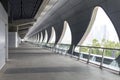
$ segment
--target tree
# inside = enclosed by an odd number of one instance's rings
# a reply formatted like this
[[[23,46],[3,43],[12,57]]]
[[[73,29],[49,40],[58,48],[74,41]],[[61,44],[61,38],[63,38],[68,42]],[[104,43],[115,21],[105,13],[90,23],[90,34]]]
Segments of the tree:
[[[102,47],[107,48],[120,49],[120,43],[118,42],[116,42],[108,40],[102,39],[101,44],[97,39],[93,39],[92,41],[92,45],[90,46],[97,47]],[[114,50],[105,49],[105,51],[104,56],[113,57],[118,57],[120,55],[120,51]],[[92,48],[92,52],[90,53],[100,55],[102,54],[102,50],[98,48]],[[85,47],[83,47],[80,49],[82,53],[83,52],[89,53],[87,52],[89,52],[89,48]]]
[[[99,47],[110,48],[117,49],[115,48],[120,49],[120,43],[117,42],[117,43],[113,41],[102,39],[102,42],[100,43],[97,41],[99,40],[93,39],[92,44],[92,46]],[[120,51],[112,50],[106,49],[104,55],[105,56],[114,57],[115,54],[115,58],[116,57],[120,55]],[[100,56],[102,52],[99,52],[101,51],[97,49],[93,49],[93,54],[100,54]]]
[[[97,39],[93,39],[92,44],[93,47],[100,47],[101,46]],[[97,54],[100,55],[100,50],[97,48],[93,48],[92,51],[93,54]]]
[[[84,52],[89,53],[89,49],[86,47],[81,47],[79,50],[79,52]]]
[[[117,42],[116,44],[116,42],[103,39],[102,42],[102,46],[106,48],[107,48],[120,49],[120,43]],[[120,55],[120,52],[115,50],[105,50],[104,56],[105,54],[105,56],[114,57],[118,57],[116,56]]]
[[[92,44],[92,46],[96,47],[100,47],[101,46],[97,39],[93,39]]]

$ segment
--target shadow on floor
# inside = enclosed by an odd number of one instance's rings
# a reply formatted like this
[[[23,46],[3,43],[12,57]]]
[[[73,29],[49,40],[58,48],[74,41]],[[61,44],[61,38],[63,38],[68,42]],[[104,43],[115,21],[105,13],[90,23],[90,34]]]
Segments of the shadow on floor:
[[[47,68],[42,67],[40,68],[10,68],[8,69],[3,73],[8,74],[15,74],[28,73],[45,73],[58,72],[80,72],[80,71],[84,72],[85,70],[79,67],[45,67]]]
[[[13,53],[9,55],[9,59],[19,59],[23,58],[21,59],[26,58],[24,59],[31,57],[32,58],[40,56],[39,57],[39,58],[44,56],[48,56],[46,57],[57,55],[57,54],[52,53],[48,52],[50,53],[45,52],[47,53],[43,52],[44,53],[41,52],[39,53],[26,53],[28,54],[24,53]]]

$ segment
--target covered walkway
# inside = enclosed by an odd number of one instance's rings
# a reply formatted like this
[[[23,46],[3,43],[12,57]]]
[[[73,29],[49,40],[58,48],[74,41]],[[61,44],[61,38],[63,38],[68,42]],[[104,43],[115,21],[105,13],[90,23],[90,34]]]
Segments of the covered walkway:
[[[0,80],[120,80],[120,0],[0,0]],[[108,33],[107,29],[111,29]]]
[[[26,43],[22,43],[21,47],[17,48],[16,51],[17,52],[14,52],[15,50],[9,54],[10,58],[8,62],[5,66],[0,74],[0,80],[119,80],[120,78],[120,76],[118,75],[116,75],[105,70],[105,71],[93,66],[88,65],[84,63],[77,61],[73,58],[71,58],[68,56],[63,56],[52,52],[44,48],[39,49],[34,47],[30,44]],[[29,52],[26,52],[27,51]]]

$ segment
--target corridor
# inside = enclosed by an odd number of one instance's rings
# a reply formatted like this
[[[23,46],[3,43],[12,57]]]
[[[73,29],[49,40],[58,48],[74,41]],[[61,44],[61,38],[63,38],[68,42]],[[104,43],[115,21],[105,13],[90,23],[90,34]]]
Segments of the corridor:
[[[120,80],[120,0],[0,0],[0,80]]]
[[[39,49],[31,46],[33,45],[26,43],[22,43],[21,47],[17,48],[15,53],[15,48],[13,52],[9,53],[10,58],[8,62],[5,66],[0,74],[0,80],[119,80],[120,78],[120,76],[112,73],[105,70],[102,70],[96,67],[92,66],[86,64],[81,62],[82,61],[76,61],[76,59],[72,58],[69,57],[71,56],[65,56],[54,53],[44,48],[41,48]],[[26,52],[27,51],[29,52]]]

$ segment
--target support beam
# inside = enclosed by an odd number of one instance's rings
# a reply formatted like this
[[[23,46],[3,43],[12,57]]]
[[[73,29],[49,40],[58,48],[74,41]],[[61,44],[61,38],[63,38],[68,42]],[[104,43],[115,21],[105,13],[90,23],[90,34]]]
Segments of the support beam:
[[[36,19],[26,19],[22,20],[18,20],[14,21],[11,23],[10,22],[10,26],[22,26],[30,24],[34,24],[35,21],[36,23]]]
[[[28,32],[28,28],[26,28],[19,30],[18,28],[18,31],[26,31],[27,30]]]
[[[27,29],[33,26],[33,24],[27,24],[29,25],[19,26],[19,30]]]
[[[18,33],[21,34],[26,34],[28,31],[28,29],[23,29],[25,30],[19,30]]]
[[[22,38],[24,38],[27,32],[28,32],[27,28],[26,30],[18,31],[19,36]]]
[[[44,0],[42,4],[39,9],[34,18],[37,19],[41,14],[44,9],[49,2],[51,0]]]
[[[19,34],[20,38],[23,39],[24,38],[26,34]]]

